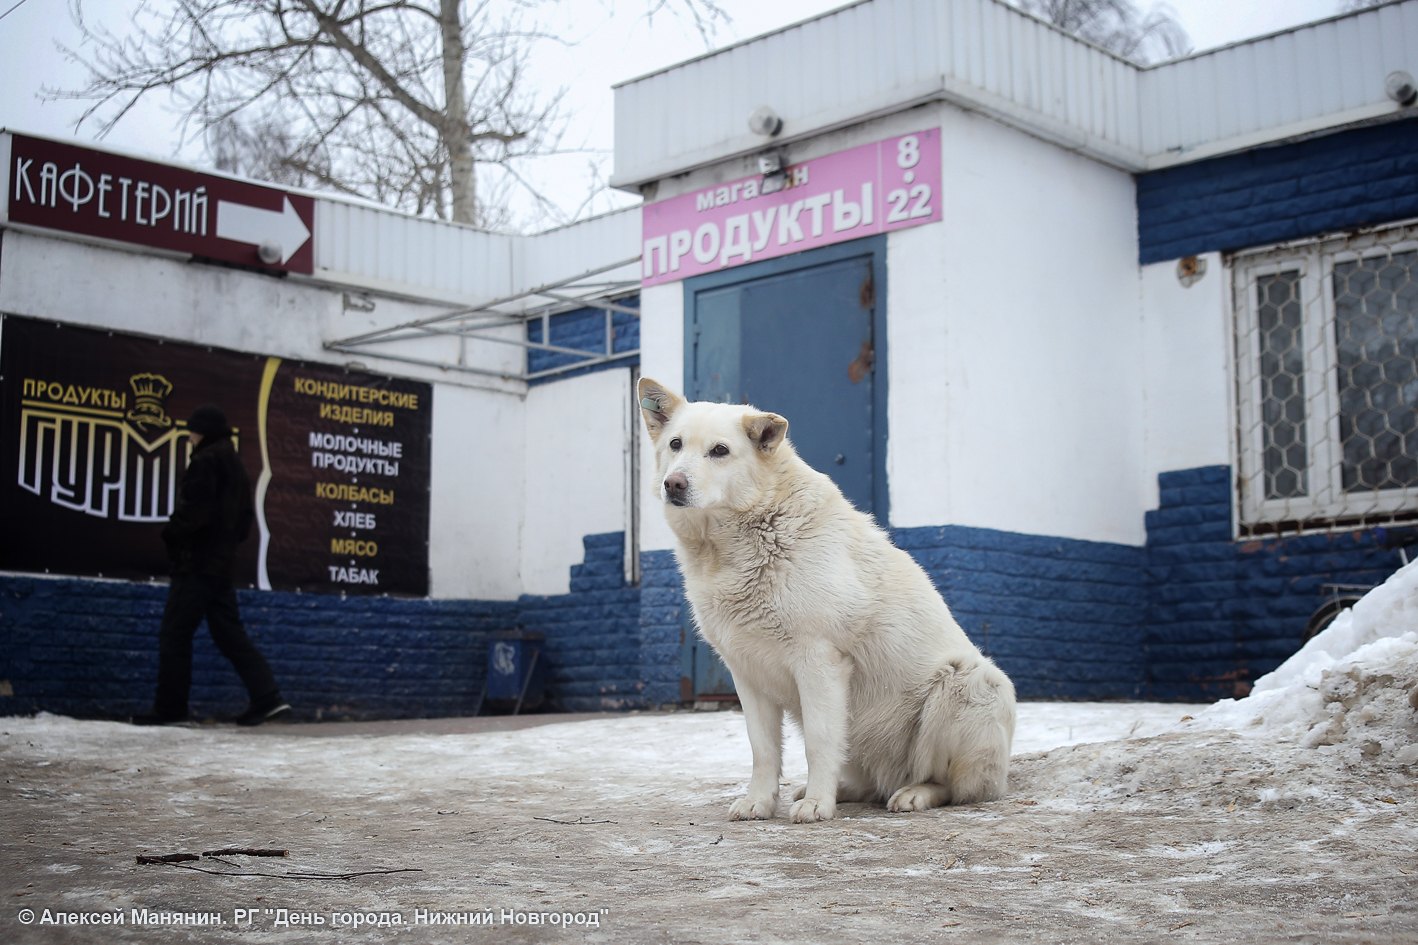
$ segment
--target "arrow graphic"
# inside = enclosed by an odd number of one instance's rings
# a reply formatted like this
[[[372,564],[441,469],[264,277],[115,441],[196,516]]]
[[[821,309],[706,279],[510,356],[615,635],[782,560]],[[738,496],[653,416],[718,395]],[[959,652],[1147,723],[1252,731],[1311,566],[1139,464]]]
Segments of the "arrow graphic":
[[[288,197],[283,197],[284,205],[282,213],[225,201],[218,201],[216,231],[217,237],[257,246],[268,240],[275,241],[281,248],[281,263],[285,264],[289,259],[310,238],[310,232],[292,205]]]

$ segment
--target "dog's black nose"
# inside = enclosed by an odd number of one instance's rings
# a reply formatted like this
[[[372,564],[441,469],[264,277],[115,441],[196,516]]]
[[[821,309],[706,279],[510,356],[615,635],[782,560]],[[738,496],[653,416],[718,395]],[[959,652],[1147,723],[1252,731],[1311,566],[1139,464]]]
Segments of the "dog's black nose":
[[[687,491],[688,487],[688,482],[684,474],[676,472],[671,474],[665,479],[664,484],[665,493],[668,498],[674,499],[682,497]]]

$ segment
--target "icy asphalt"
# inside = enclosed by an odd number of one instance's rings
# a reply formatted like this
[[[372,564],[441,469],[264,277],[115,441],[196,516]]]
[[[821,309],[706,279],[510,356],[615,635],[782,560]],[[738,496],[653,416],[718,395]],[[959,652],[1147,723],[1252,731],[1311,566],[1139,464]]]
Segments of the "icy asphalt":
[[[741,715],[731,712],[594,717],[507,730],[510,720],[149,729],[48,716],[0,719],[4,814],[0,821],[0,942],[268,942],[319,941],[700,943],[1015,942],[1418,942],[1418,827],[1413,769],[1382,753],[1302,746],[1298,741],[1180,721],[1202,707],[1137,703],[1024,703],[1008,795],[996,803],[907,815],[849,803],[835,822],[807,825],[771,822],[729,823],[726,808],[748,780],[750,758]],[[135,856],[201,852],[225,847],[287,849],[284,859],[231,855],[170,865],[135,863]],[[798,785],[806,774],[799,740],[790,737],[784,781]],[[220,918],[222,925],[170,925],[173,918]]]

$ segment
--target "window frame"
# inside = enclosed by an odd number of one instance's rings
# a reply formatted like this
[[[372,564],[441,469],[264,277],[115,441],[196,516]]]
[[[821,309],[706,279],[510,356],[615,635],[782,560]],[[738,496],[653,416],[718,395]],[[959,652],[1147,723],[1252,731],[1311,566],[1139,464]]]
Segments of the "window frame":
[[[1388,490],[1343,490],[1343,445],[1340,435],[1340,400],[1334,278],[1335,265],[1418,250],[1418,219],[1369,229],[1249,249],[1232,254],[1227,261],[1231,277],[1230,298],[1234,336],[1232,373],[1236,400],[1236,534],[1238,538],[1333,531],[1418,519],[1418,485]],[[1303,423],[1307,461],[1305,494],[1267,499],[1261,349],[1259,278],[1299,270],[1305,416]]]

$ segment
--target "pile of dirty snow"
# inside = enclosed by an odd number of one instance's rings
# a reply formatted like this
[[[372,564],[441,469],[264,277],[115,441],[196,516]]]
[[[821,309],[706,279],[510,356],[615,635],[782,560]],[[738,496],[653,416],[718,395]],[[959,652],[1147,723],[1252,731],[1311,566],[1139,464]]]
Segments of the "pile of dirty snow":
[[[1349,761],[1378,760],[1401,764],[1418,763],[1418,564],[1415,560],[1366,595],[1273,672],[1259,679],[1246,699],[1220,701],[1196,716],[1195,726],[1230,729],[1245,734],[1317,748],[1328,746]]]

